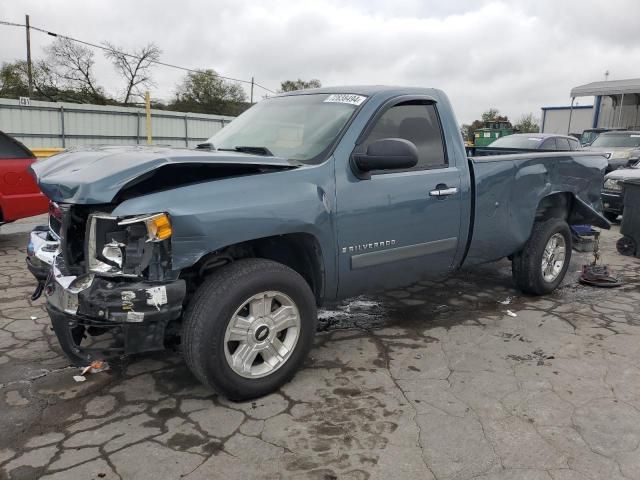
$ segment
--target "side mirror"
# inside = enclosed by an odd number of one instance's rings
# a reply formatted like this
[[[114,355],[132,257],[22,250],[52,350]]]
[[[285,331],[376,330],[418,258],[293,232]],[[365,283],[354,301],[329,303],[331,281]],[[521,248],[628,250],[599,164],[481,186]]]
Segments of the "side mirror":
[[[414,167],[418,161],[418,152],[415,144],[407,140],[399,138],[385,138],[371,143],[367,148],[366,153],[353,153],[351,158],[353,166],[361,173],[360,178],[370,178],[369,172],[375,170],[389,170],[406,169]]]

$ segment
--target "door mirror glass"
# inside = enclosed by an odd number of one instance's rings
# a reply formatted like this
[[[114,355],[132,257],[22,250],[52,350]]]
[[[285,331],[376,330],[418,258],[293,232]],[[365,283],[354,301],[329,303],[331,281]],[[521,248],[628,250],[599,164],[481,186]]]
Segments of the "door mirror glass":
[[[416,145],[411,141],[399,138],[384,138],[373,142],[368,145],[365,153],[354,153],[352,156],[352,162],[358,171],[366,173],[376,170],[399,170],[413,168],[418,163],[418,151]]]

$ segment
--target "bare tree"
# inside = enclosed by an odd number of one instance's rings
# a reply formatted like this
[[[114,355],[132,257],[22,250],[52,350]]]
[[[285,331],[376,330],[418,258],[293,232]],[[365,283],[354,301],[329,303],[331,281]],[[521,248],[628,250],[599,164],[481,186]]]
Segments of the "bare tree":
[[[103,45],[110,50],[105,54],[108,59],[110,59],[115,68],[127,82],[123,91],[122,104],[129,104],[134,97],[144,97],[144,90],[154,85],[151,75],[151,69],[153,66],[154,62],[158,61],[162,52],[158,46],[152,43],[136,50],[130,54],[108,42],[104,42]]]
[[[93,70],[95,62],[93,51],[86,47],[65,37],[58,37],[46,50],[48,58],[47,63],[51,68],[51,74],[58,78],[63,88],[76,91],[83,101],[91,101],[99,103],[105,103],[106,99],[103,89],[97,85]]]
[[[45,60],[39,60],[33,63],[32,73],[33,77],[33,86],[38,95],[44,99],[50,101],[62,101],[67,100],[74,101],[75,99],[72,92],[66,92],[61,89],[59,85],[59,80],[56,74]],[[26,67],[25,65],[24,70],[26,75]]]

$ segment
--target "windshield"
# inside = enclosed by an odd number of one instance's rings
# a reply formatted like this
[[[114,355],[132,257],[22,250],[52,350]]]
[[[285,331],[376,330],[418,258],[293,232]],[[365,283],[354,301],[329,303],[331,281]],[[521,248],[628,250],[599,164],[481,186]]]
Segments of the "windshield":
[[[599,135],[598,132],[592,131],[586,131],[582,133],[580,140],[581,144],[584,145],[592,143],[597,136]]]
[[[517,135],[512,135],[503,137],[496,140],[489,145],[491,147],[506,148],[529,149],[537,149],[539,144],[542,142],[543,138],[534,136],[536,135],[527,135],[523,136]]]
[[[640,147],[640,134],[633,134],[626,133],[622,134],[601,134],[592,144],[593,147],[619,147],[634,148]]]
[[[361,95],[341,94],[304,94],[291,96],[277,97],[261,101],[245,112],[209,139],[207,143],[220,150],[241,150],[250,151],[249,146],[271,153],[276,156],[311,163],[322,162],[327,152],[357,108],[367,98]]]

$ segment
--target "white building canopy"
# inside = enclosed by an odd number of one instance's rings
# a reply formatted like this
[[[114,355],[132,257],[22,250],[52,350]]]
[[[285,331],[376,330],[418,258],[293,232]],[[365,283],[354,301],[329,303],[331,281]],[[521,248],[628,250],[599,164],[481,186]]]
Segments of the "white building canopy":
[[[623,80],[599,81],[575,87],[571,90],[571,97],[596,96],[617,95],[632,94],[636,93],[640,94],[640,79],[625,79]]]

